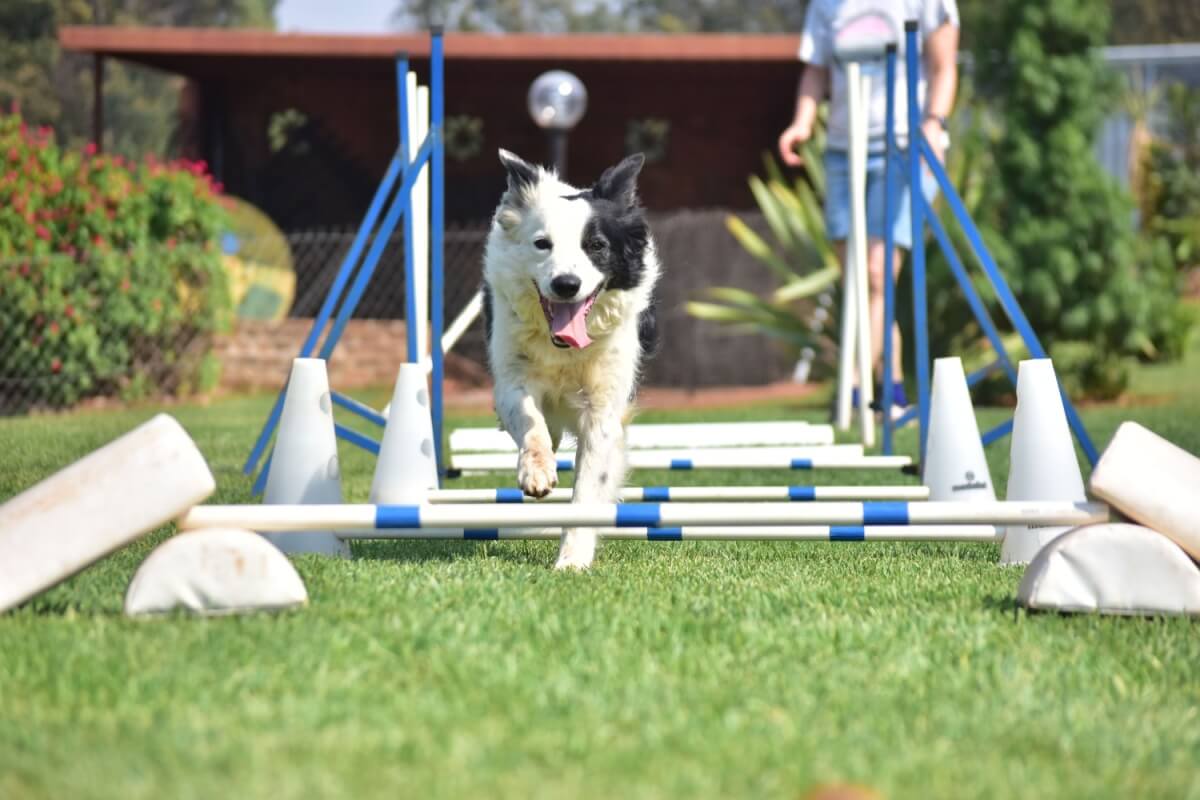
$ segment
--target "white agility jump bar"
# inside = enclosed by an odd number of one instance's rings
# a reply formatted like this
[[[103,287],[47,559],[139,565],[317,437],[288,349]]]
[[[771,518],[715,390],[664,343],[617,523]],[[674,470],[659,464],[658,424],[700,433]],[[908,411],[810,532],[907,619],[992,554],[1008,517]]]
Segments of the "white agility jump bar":
[[[905,500],[919,501],[928,499],[931,490],[923,486],[806,486],[670,487],[666,486],[644,487],[627,487],[621,490],[620,498],[621,502],[755,502],[786,501],[795,502],[818,501]],[[427,501],[435,504],[478,503],[569,502],[573,493],[571,489],[554,489],[549,495],[536,500],[526,497],[520,488],[500,488],[496,489],[463,489],[433,490],[428,493]]]
[[[626,434],[627,447],[631,449],[670,448],[675,447],[702,448],[773,446],[817,446],[833,444],[834,438],[832,426],[811,424],[801,421],[653,424],[635,424],[628,427]],[[449,439],[451,452],[515,452],[516,446],[509,433],[493,428],[461,428],[452,432]],[[568,435],[564,439],[562,450],[574,447],[574,439]]]
[[[181,529],[228,527],[265,531],[335,530],[339,531],[438,528],[561,527],[647,527],[781,525],[1007,525],[1075,526],[1108,521],[1108,507],[1101,504],[1044,501],[975,503],[959,502],[902,502],[880,501],[859,503],[839,502],[816,504],[790,503],[708,503],[462,505],[214,505],[194,507],[178,521]]]
[[[795,470],[830,469],[895,469],[911,466],[912,460],[907,456],[865,456],[852,451],[825,453],[820,449],[780,448],[733,448],[727,449],[663,451],[659,453],[651,451],[631,451],[627,453],[627,466],[632,469],[690,470],[701,469],[772,469]],[[497,453],[480,454],[457,454],[450,456],[450,468],[467,472],[511,471],[516,469],[515,454]],[[575,467],[574,454],[560,454],[555,465],[559,471],[572,471]]]
[[[595,529],[602,539],[659,541],[882,541],[949,541],[990,542],[1003,540],[994,525],[910,525],[906,526],[697,526],[634,528],[607,527]],[[504,541],[519,540],[559,540],[564,532],[562,528],[548,527],[544,528],[502,528],[402,529],[338,532],[339,538],[350,539]]]

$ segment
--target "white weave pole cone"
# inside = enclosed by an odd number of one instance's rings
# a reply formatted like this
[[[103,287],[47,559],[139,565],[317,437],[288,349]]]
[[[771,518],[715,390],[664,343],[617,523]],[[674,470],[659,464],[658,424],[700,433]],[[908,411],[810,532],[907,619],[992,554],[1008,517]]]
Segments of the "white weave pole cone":
[[[931,490],[929,500],[952,501],[992,501],[996,499],[961,359],[954,357],[935,359],[932,386],[930,428],[928,433],[926,457],[922,467],[922,483]]]
[[[427,502],[430,489],[438,489],[438,480],[428,388],[424,369],[419,363],[406,363],[401,365],[392,400],[370,493],[370,502],[386,504],[410,504]]]
[[[342,498],[336,437],[332,412],[332,400],[324,359],[296,358],[293,363],[264,495],[264,504],[341,504]],[[277,547],[287,554],[312,553],[343,557],[350,557],[349,546],[330,531],[316,531],[299,534],[262,534]]]
[[[1007,500],[1046,500],[1082,502],[1087,499],[1055,372],[1050,358],[1021,361],[1018,368],[1017,399],[1011,445],[1010,471],[1007,490]],[[999,559],[1001,564],[1028,564],[1043,546],[1065,532],[1069,528],[1008,526]]]

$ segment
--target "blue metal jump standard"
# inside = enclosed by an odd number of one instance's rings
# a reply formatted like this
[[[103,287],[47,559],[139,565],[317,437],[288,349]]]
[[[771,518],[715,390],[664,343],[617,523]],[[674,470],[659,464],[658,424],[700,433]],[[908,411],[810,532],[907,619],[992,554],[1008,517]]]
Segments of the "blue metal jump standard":
[[[928,206],[928,202],[920,188],[922,168],[930,170],[1006,315],[1033,358],[1047,358],[1046,352],[986,246],[978,229],[921,130],[921,117],[917,91],[919,78],[917,22],[909,19],[905,25],[905,55],[909,145],[906,160],[911,198],[913,307],[918,391],[917,416],[920,422],[920,453],[924,460],[929,424],[929,400],[930,388],[924,228],[927,219],[953,274],[981,328],[997,354],[997,361],[970,376],[968,383],[972,386],[993,370],[1002,368],[1015,386],[1016,371],[995,325],[941,222]],[[1098,454],[1075,408],[1060,386],[1065,414],[1077,440],[1092,466],[1098,459]],[[887,138],[889,157],[894,143],[894,113],[895,53],[890,48],[887,53]],[[1010,420],[983,434],[982,441],[987,445],[1010,433],[1013,425]],[[890,415],[885,404],[883,453],[890,453],[892,443],[889,429]],[[885,269],[885,320],[891,307],[887,277],[891,275],[890,262]],[[885,345],[884,358],[885,380],[889,375],[890,347]],[[884,161],[889,188],[892,181],[890,157]],[[911,419],[911,413],[901,417],[897,425]],[[893,249],[889,243],[887,250],[889,257]],[[885,344],[891,337],[884,335]],[[886,199],[892,199],[890,189]]]
[[[434,432],[438,461],[441,465],[443,354],[441,350],[443,315],[444,138],[441,134],[444,118],[444,48],[441,28],[431,30],[430,69],[431,118],[429,132],[411,161],[408,156],[412,131],[408,114],[408,56],[402,52],[396,58],[399,145],[374,195],[347,254],[301,348],[299,357],[331,358],[345,327],[365,292],[395,229],[403,219],[406,301],[407,338],[407,358],[410,363],[419,362],[416,336],[410,334],[417,328],[414,286],[413,229],[411,193],[422,167],[429,164],[431,201],[430,246],[433,385],[432,390]],[[249,475],[255,472],[279,423],[287,387],[285,382],[242,470]],[[365,405],[338,393],[332,393],[332,402],[377,425],[386,424],[384,417]],[[379,444],[365,435],[337,424],[336,436],[377,455]],[[270,468],[269,454],[254,484],[254,493],[263,491]],[[318,351],[318,345],[328,326],[329,331]]]

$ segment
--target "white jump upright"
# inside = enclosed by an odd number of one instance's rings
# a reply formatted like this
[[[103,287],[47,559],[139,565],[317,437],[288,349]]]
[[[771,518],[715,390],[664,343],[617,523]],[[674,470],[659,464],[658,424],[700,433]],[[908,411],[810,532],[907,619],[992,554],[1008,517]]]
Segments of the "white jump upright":
[[[922,483],[930,489],[930,500],[955,501],[992,501],[996,498],[961,359],[953,357],[935,359],[932,384],[931,417],[926,455],[923,465]]]
[[[325,504],[342,502],[340,473],[329,383],[324,359],[297,358],[293,362],[264,496],[265,504]],[[306,528],[303,535],[283,535],[264,533],[265,537],[287,554],[312,553],[349,557],[349,547],[329,529]]]
[[[1017,400],[1013,426],[1007,499],[1015,501],[1085,501],[1085,490],[1053,365],[1049,359],[1032,359],[1020,362],[1018,367]],[[1024,564],[1030,562],[1042,547],[1068,529],[1060,525],[1031,526],[1016,524],[1007,529],[1000,557],[1000,564]]]

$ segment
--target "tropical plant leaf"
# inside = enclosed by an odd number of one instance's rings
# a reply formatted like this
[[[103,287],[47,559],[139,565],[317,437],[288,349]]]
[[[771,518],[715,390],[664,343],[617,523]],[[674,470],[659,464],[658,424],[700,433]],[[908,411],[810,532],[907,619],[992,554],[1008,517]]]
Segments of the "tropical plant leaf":
[[[786,211],[775,197],[769,185],[756,176],[750,176],[749,185],[752,193],[773,235],[785,250],[795,246]]]
[[[815,296],[836,285],[842,272],[838,267],[831,268],[827,267],[817,272],[807,275],[781,287],[772,294],[773,303],[786,304],[802,299]]]
[[[748,253],[761,261],[784,281],[793,279],[796,275],[786,262],[775,253],[768,243],[736,215],[728,215],[726,219],[726,227]]]

